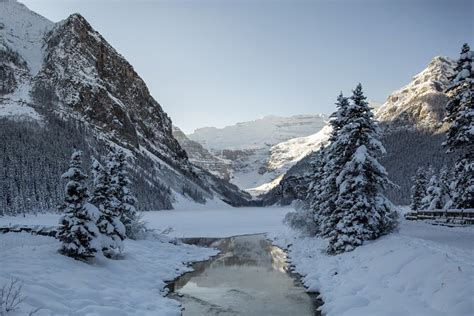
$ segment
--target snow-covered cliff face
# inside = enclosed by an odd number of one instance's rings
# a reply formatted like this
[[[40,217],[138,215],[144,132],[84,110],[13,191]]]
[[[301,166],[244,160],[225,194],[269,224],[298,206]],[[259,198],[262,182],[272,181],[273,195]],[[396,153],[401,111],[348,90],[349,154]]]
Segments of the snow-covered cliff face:
[[[248,197],[235,187],[220,180],[190,162],[186,153],[172,134],[172,121],[150,94],[146,85],[133,68],[80,14],[74,14],[59,23],[53,23],[31,11],[23,5],[14,0],[0,0],[0,78],[4,79],[0,85],[0,117],[27,117],[42,121],[46,128],[51,117],[72,120],[87,130],[85,137],[92,137],[105,146],[119,146],[126,149],[134,163],[132,168],[139,175],[138,180],[169,195],[169,201],[173,200],[173,191],[201,202],[214,197],[221,198],[232,204],[242,205]]]
[[[299,115],[290,117],[268,116],[253,121],[243,122],[222,128],[206,127],[195,130],[192,134],[188,135],[189,138],[200,143],[205,147],[213,151],[226,150],[241,150],[261,148],[279,143],[295,137],[307,136],[316,132],[324,126],[325,116],[321,114],[319,115]]]
[[[178,141],[181,146],[186,152],[191,163],[204,169],[216,176],[227,181],[230,180],[231,174],[231,163],[230,161],[216,156],[212,154],[199,143],[195,141],[190,140],[177,126],[173,126],[173,134],[174,138]]]
[[[375,116],[386,128],[393,129],[402,129],[411,128],[422,129],[434,131],[441,127],[445,109],[447,98],[443,91],[448,83],[448,78],[453,74],[453,70],[456,64],[454,61],[448,58],[439,56],[434,58],[424,70],[415,76],[409,84],[394,92],[388,97],[386,102],[375,112]]]
[[[187,136],[192,140],[198,142],[215,156],[230,163],[229,171],[232,183],[254,194],[266,189],[294,163],[300,151],[293,151],[283,143],[291,139],[308,136],[320,131],[325,124],[326,117],[322,115],[299,115],[290,117],[269,116],[254,121],[244,122],[222,128],[207,127],[199,129]],[[289,152],[285,153],[287,147]]]

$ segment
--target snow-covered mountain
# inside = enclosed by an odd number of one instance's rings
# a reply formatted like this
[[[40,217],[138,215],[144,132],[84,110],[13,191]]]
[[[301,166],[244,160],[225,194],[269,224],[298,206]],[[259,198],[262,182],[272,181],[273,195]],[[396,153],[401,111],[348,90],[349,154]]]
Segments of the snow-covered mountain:
[[[255,195],[259,195],[267,192],[277,185],[288,170],[305,157],[316,151],[323,145],[327,144],[331,130],[330,126],[325,125],[321,130],[314,134],[308,136],[293,138],[287,141],[275,145],[270,148],[270,156],[267,161],[266,166],[266,174],[272,175],[272,180],[250,190],[248,191]]]
[[[448,78],[453,74],[453,70],[456,64],[454,61],[446,57],[436,56],[424,70],[415,76],[409,84],[394,92],[388,97],[386,102],[379,108],[375,111],[375,117],[383,124],[388,125],[393,129],[399,129],[412,128],[434,130],[441,128],[447,98],[443,91],[448,83]]]
[[[173,135],[180,144],[181,146],[186,152],[190,161],[195,165],[200,167],[208,171],[218,177],[223,179],[227,181],[230,180],[231,174],[231,163],[230,161],[216,156],[212,154],[199,143],[195,141],[191,140],[177,127],[173,125]]]
[[[199,143],[222,161],[230,162],[229,171],[231,182],[253,194],[257,194],[271,186],[296,160],[305,150],[292,151],[290,146],[284,143],[290,139],[308,136],[320,131],[325,124],[326,117],[321,114],[316,115],[301,115],[289,117],[269,116],[252,121],[239,123],[222,128],[206,127],[195,130],[188,138]]]
[[[317,115],[300,115],[288,117],[272,116],[267,116],[263,118],[252,121],[242,122],[229,126],[223,128],[207,127],[197,129],[192,133],[188,135],[189,138],[200,143],[205,147],[213,151],[226,150],[238,150],[260,148],[273,145],[287,140],[292,138],[310,135],[324,126],[325,117],[322,113]]]
[[[375,109],[375,117],[380,123],[383,133],[383,142],[388,154],[380,160],[386,168],[392,181],[401,187],[397,189],[391,189],[387,193],[392,200],[398,203],[407,203],[411,184],[411,177],[420,165],[431,166],[435,168],[451,164],[451,157],[447,155],[441,145],[444,139],[444,129],[443,120],[447,98],[444,91],[448,83],[448,79],[453,73],[455,62],[448,58],[439,56],[434,58],[423,71],[418,74],[405,86],[391,94],[383,105]],[[330,131],[327,125],[320,133],[301,139],[292,139],[275,147],[284,146],[283,153],[298,152],[303,153],[298,157],[306,157],[292,164],[290,169],[276,181],[262,186],[262,199],[269,204],[280,202],[285,204],[290,203],[295,199],[302,198],[301,194],[309,183],[308,176],[311,172],[311,164],[312,156],[306,154],[319,148],[321,143],[327,142]]]
[[[14,0],[0,0],[0,7],[0,104],[0,117],[14,118],[20,123],[19,118],[29,118],[38,122],[37,127],[46,130],[59,127],[58,119],[76,126],[83,140],[83,149],[91,154],[98,155],[103,147],[120,145],[129,154],[139,200],[145,205],[155,208],[171,208],[174,192],[202,202],[216,197],[237,205],[245,203],[248,197],[234,186],[191,164],[187,155],[173,135],[171,120],[156,100],[151,96],[145,83],[126,60],[79,14],[74,14],[60,22],[54,23],[29,10],[26,6]],[[74,146],[80,146],[66,141],[66,158]],[[59,173],[62,167],[59,161],[55,165],[54,172]],[[153,194],[158,201],[153,202]]]

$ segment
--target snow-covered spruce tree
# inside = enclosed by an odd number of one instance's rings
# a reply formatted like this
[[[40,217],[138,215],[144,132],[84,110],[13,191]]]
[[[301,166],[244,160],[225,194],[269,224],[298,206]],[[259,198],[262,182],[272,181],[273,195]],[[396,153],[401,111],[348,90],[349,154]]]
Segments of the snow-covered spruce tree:
[[[440,180],[441,195],[443,203],[443,209],[448,209],[451,207],[452,203],[451,190],[450,186],[452,182],[452,177],[450,172],[446,166],[443,166],[440,171],[439,182]]]
[[[85,182],[87,178],[82,169],[82,151],[75,151],[71,157],[69,168],[62,176],[67,181],[65,193],[65,214],[59,219],[59,227],[57,237],[62,243],[60,250],[62,254],[78,259],[84,259],[95,256],[96,252],[100,251],[101,247],[100,242],[100,233],[96,225],[96,221],[98,216],[97,209],[87,202],[88,194]]]
[[[421,202],[423,210],[443,209],[445,203],[445,199],[443,195],[443,192],[440,181],[437,175],[433,174],[429,181],[426,189],[426,193]]]
[[[447,134],[447,138],[444,144],[448,147],[448,152],[455,152],[457,155],[454,171],[454,180],[451,186],[452,192],[452,207],[460,209],[474,208],[474,69],[472,69],[474,62],[474,53],[467,44],[464,44],[453,76],[451,82],[446,91],[449,98],[447,106],[447,112],[445,120],[450,125]]]
[[[111,178],[107,169],[105,169],[99,161],[93,158],[92,164],[93,182],[94,186],[90,201],[93,205],[97,207],[100,212],[100,214],[97,220],[97,226],[102,236],[101,240],[102,246],[102,250],[106,256],[112,256],[114,251],[123,251],[123,241],[126,236],[125,228],[120,219],[120,215],[117,209],[112,206],[115,204],[115,198],[112,191]]]
[[[423,202],[422,202],[425,197],[428,184],[427,171],[423,167],[419,167],[415,175],[412,179],[413,184],[411,188],[411,198],[410,209],[414,211],[418,211],[423,209]]]
[[[342,170],[344,163],[344,152],[346,145],[340,137],[341,130],[347,123],[348,115],[348,111],[350,104],[348,98],[343,96],[342,91],[337,98],[336,104],[336,111],[331,115],[329,123],[332,129],[329,141],[330,143],[323,153],[324,157],[322,166],[321,179],[318,191],[315,191],[311,201],[311,208],[313,209],[314,215],[319,226],[318,234],[323,237],[328,237],[331,232],[337,223],[336,218],[331,216],[335,211],[338,188],[336,182],[337,177]]]
[[[307,191],[305,200],[294,204],[295,210],[296,211],[287,213],[284,219],[284,222],[293,229],[299,231],[306,236],[316,236],[319,232],[319,214],[315,214],[314,210],[319,203],[318,198],[322,188],[321,184],[323,177],[323,170],[325,154],[324,153],[325,149],[322,146],[314,156],[311,162],[312,168],[312,178]]]
[[[390,184],[386,170],[377,160],[379,156],[385,153],[385,149],[379,140],[380,132],[362,90],[362,85],[358,84],[351,98],[351,102],[347,107],[340,119],[344,123],[333,142],[334,148],[339,148],[341,156],[337,162],[343,168],[336,178],[336,184],[337,188],[334,212],[330,214],[329,223],[335,223],[329,234],[329,243],[327,251],[330,255],[352,250],[367,240],[375,239],[388,232],[395,225],[396,212],[392,210],[392,204],[380,191]]]
[[[120,219],[126,230],[126,236],[132,239],[136,239],[143,230],[144,226],[140,220],[140,216],[135,206],[137,201],[129,189],[131,183],[128,177],[126,166],[126,156],[122,149],[113,149],[113,150],[109,158],[108,168],[111,178],[111,190],[114,197],[113,204],[114,212],[120,215]]]

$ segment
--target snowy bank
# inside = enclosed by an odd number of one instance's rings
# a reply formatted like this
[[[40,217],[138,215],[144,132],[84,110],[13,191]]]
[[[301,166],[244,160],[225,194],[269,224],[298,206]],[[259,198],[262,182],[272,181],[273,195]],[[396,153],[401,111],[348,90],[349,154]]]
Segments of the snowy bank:
[[[304,276],[303,281],[310,291],[320,292],[324,303],[321,310],[328,315],[407,315],[426,316],[447,315],[474,315],[474,227],[453,228],[436,226],[420,222],[410,222],[402,220],[398,231],[374,241],[369,242],[353,251],[335,256],[329,256],[323,253],[327,245],[326,241],[316,238],[304,238],[295,236],[293,232],[275,235],[275,242],[284,247],[288,246],[290,262],[295,266],[295,271]]]
[[[216,254],[216,250],[188,245],[175,245],[163,240],[154,239],[138,241],[126,240],[122,259],[116,260],[97,258],[89,264],[60,255],[57,251],[60,243],[52,237],[36,236],[25,233],[0,234],[0,286],[6,284],[13,278],[18,278],[23,285],[22,291],[26,298],[16,315],[26,315],[34,309],[41,308],[37,315],[180,315],[180,306],[177,301],[164,297],[166,281],[169,281],[190,270],[186,262],[200,261]]]

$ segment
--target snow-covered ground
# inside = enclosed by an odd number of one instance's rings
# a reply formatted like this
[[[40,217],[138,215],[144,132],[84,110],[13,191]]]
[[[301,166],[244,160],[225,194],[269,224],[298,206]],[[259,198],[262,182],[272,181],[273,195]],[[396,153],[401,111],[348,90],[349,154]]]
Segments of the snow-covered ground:
[[[285,247],[289,245],[289,257],[297,272],[304,276],[304,282],[310,291],[319,291],[325,303],[322,308],[327,315],[455,315],[474,315],[474,227],[460,227],[452,228],[402,220],[397,231],[342,255],[328,256],[322,252],[326,244],[324,240],[299,237],[280,222],[290,208],[234,208],[218,206],[211,208],[198,206],[191,209],[145,213],[144,218],[150,227],[161,230],[168,227],[173,227],[172,237],[217,237],[266,232],[278,244]],[[83,264],[57,254],[58,243],[51,238],[21,234],[0,235],[0,253],[9,254],[0,256],[0,283],[4,283],[12,276],[20,278],[25,284],[26,303],[32,306],[39,306],[41,302],[47,302],[48,308],[59,312],[74,308],[84,314],[89,308],[97,314],[106,315],[109,307],[101,307],[100,302],[108,306],[117,306],[126,314],[149,315],[172,314],[178,311],[178,303],[159,296],[164,280],[170,280],[187,269],[181,262],[203,259],[213,253],[209,250],[186,246],[176,246],[155,241],[127,241],[125,259],[118,261],[102,259],[92,266]],[[58,215],[39,215],[26,217],[0,218],[0,225],[11,223],[55,225]],[[118,315],[114,307],[110,307],[111,314]]]
[[[289,245],[289,256],[296,272],[304,276],[304,282],[310,291],[320,292],[324,303],[321,310],[328,315],[395,315],[432,316],[439,315],[462,316],[474,315],[474,227],[451,228],[431,225],[427,223],[402,220],[398,231],[362,246],[351,252],[336,256],[328,256],[322,253],[327,243],[320,239],[296,237],[294,233],[288,231],[286,235],[275,235],[276,243],[284,246]]]
[[[58,254],[59,242],[52,237],[36,236],[25,233],[0,234],[0,286],[7,284],[13,278],[19,280],[23,286],[22,293],[26,298],[15,315],[27,315],[31,310],[42,308],[34,315],[180,315],[180,307],[177,301],[164,297],[165,281],[172,280],[190,269],[184,262],[189,262],[203,260],[215,254],[215,250],[187,245],[175,245],[165,241],[156,240],[126,241],[122,260],[114,260],[97,257],[90,265]]]

